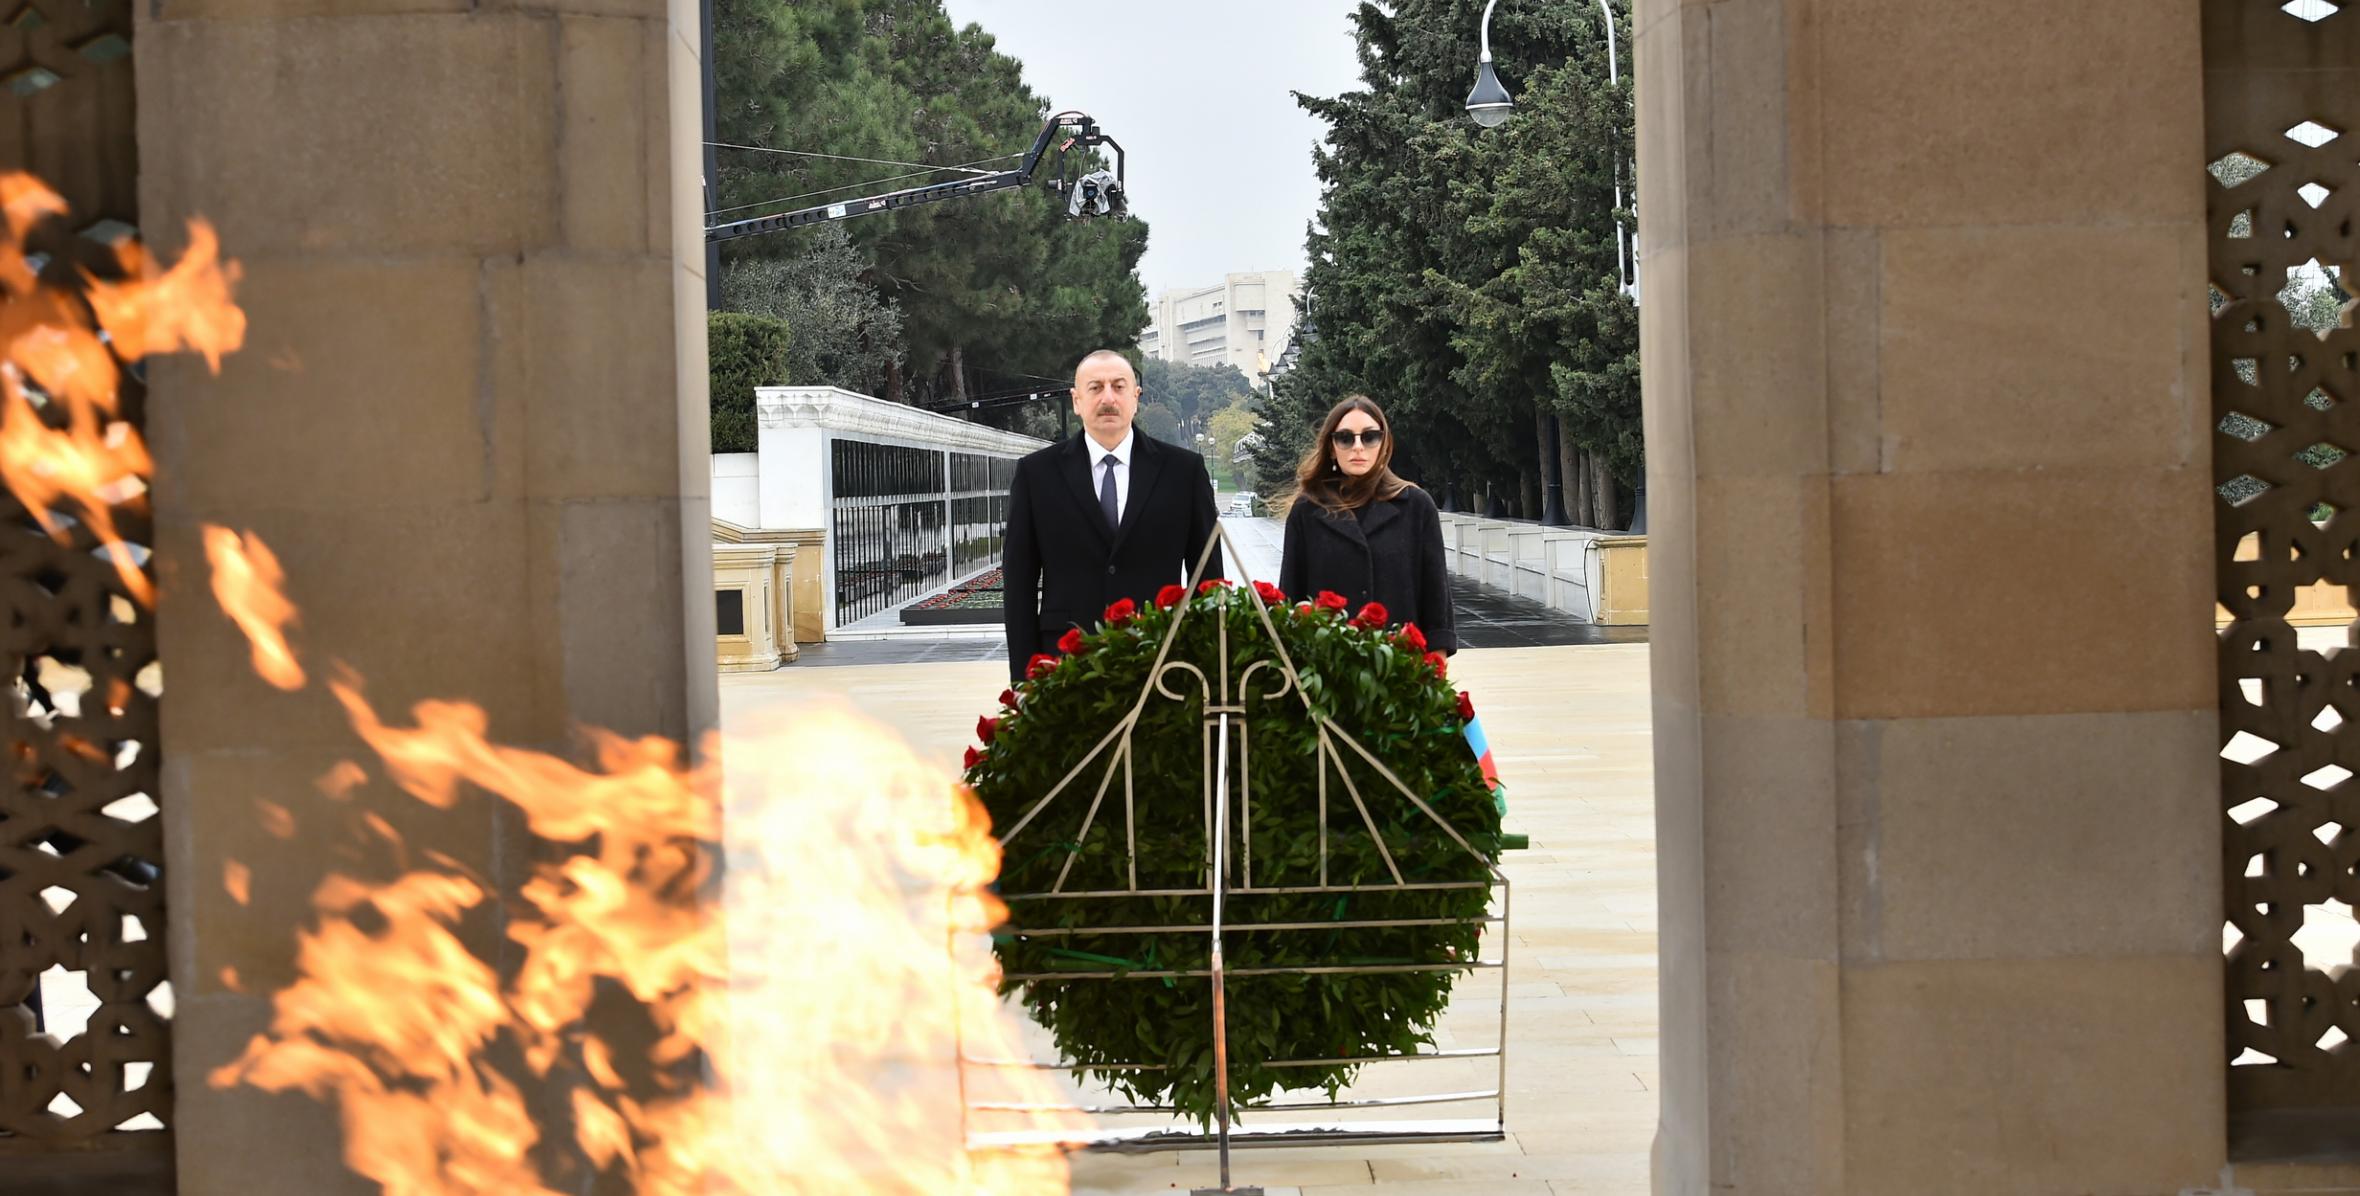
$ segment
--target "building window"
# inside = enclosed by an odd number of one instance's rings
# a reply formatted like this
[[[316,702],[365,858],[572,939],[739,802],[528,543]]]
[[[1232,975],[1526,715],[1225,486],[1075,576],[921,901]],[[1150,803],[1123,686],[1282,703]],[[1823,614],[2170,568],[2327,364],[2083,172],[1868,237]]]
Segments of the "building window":
[[[719,636],[745,636],[744,602],[745,592],[740,588],[716,590],[716,629]]]

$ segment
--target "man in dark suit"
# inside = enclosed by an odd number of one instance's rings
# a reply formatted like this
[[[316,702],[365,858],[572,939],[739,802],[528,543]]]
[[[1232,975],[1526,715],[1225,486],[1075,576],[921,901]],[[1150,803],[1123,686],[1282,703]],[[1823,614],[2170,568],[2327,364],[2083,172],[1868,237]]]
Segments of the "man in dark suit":
[[[1070,628],[1090,629],[1100,621],[1106,607],[1125,597],[1144,607],[1163,586],[1184,581],[1218,524],[1211,483],[1200,455],[1151,439],[1132,427],[1140,397],[1136,372],[1122,354],[1100,349],[1083,358],[1076,369],[1072,402],[1084,430],[1072,439],[1032,453],[1019,462],[1011,488],[1003,558],[1004,616],[1011,676],[1020,679],[1034,653],[1057,653],[1056,642]],[[1223,577],[1219,549],[1214,550],[1205,577]]]

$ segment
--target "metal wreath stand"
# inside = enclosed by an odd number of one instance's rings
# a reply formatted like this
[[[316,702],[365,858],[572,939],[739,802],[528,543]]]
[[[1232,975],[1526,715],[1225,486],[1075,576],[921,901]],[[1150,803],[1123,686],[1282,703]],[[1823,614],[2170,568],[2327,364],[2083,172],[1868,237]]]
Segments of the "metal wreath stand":
[[[1136,703],[1070,771],[1001,836],[1003,847],[1012,842],[1097,761],[1104,766],[1075,842],[1086,841],[1120,769],[1128,882],[1123,889],[1067,892],[1071,856],[1047,893],[1001,894],[1017,923],[1026,904],[1124,897],[1210,896],[1211,924],[1041,928],[1004,927],[1002,933],[1040,937],[1118,934],[1205,933],[1211,937],[1207,969],[1015,973],[1004,978],[1019,981],[1127,981],[1202,978],[1210,983],[1217,1106],[1214,1133],[1132,1128],[1093,1131],[1082,1142],[1084,1149],[1133,1151],[1215,1147],[1221,1187],[1202,1191],[1257,1193],[1260,1189],[1231,1187],[1232,1146],[1491,1141],[1505,1138],[1509,878],[1486,859],[1487,880],[1421,883],[1405,881],[1344,761],[1347,748],[1428,818],[1458,848],[1482,860],[1482,854],[1371,751],[1312,707],[1264,602],[1250,584],[1240,588],[1253,602],[1272,653],[1232,676],[1227,621],[1220,621],[1220,676],[1210,679],[1192,663],[1167,660],[1216,546],[1238,559],[1225,530],[1217,526],[1197,562]],[[1497,1078],[1489,1090],[1433,1092],[1407,1096],[1236,1105],[1230,1096],[1226,981],[1232,975],[1412,973],[1498,971],[1501,975],[1499,1040],[1489,1047],[1342,1058],[1265,1060],[1273,1068],[1491,1057],[1498,1061]],[[1183,672],[1196,682],[1203,700],[1204,883],[1191,889],[1139,889],[1132,765],[1132,735],[1151,699],[1188,700],[1168,684]],[[1301,702],[1318,729],[1319,880],[1318,885],[1257,887],[1253,881],[1247,702],[1291,697]],[[1223,963],[1225,933],[1385,928],[1471,921],[1497,927],[1498,957],[1449,963],[1273,966],[1233,972]],[[1497,912],[1470,919],[1379,919],[1338,922],[1228,923],[1229,898],[1471,888],[1496,892]],[[1392,879],[1390,884],[1331,884],[1328,880],[1328,782],[1331,771],[1342,781]],[[1308,1121],[1233,1129],[1235,1113],[1312,1113],[1363,1108],[1477,1103],[1490,1103],[1489,1118],[1387,1122]],[[1162,1064],[1074,1064],[971,1057],[961,1047],[960,1066],[1060,1071],[1157,1070]],[[969,1100],[962,1096],[963,1114],[1073,1112],[1069,1106]],[[970,1132],[971,1150],[1037,1141],[1037,1134]],[[1087,1106],[1078,1111],[1095,1116],[1178,1112],[1172,1105]],[[1249,685],[1267,667],[1276,686],[1258,694]],[[1241,830],[1239,852],[1230,850],[1233,804]],[[1232,793],[1230,761],[1233,735],[1240,764]]]

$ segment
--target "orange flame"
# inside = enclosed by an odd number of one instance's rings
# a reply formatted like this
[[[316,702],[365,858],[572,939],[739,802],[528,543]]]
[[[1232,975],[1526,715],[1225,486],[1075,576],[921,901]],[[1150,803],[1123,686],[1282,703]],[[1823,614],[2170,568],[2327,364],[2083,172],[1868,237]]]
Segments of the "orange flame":
[[[80,296],[40,282],[25,251],[25,240],[37,224],[67,212],[63,199],[27,174],[0,174],[0,218],[7,236],[0,249],[0,346],[0,481],[59,542],[69,542],[74,525],[85,527],[113,564],[129,596],[152,605],[153,585],[118,529],[115,512],[142,505],[153,462],[136,428],[119,418],[119,368],[155,352],[195,349],[217,370],[220,357],[242,345],[245,319],[229,295],[239,275],[236,264],[220,262],[211,228],[192,222],[189,252],[169,270],[161,270],[133,243],[116,251],[125,279],[112,282],[85,275]]]
[[[339,761],[315,781],[315,786],[324,794],[338,801],[346,800],[362,784],[367,781],[367,773],[358,763],[348,760]]]
[[[888,736],[844,714],[820,713],[712,745],[731,768],[683,764],[676,743],[593,733],[596,768],[490,741],[485,711],[464,702],[419,702],[410,727],[387,724],[348,675],[327,683],[393,782],[425,805],[452,810],[487,792],[522,813],[536,837],[579,852],[537,868],[508,919],[524,961],[503,981],[462,940],[462,917],[489,896],[453,866],[374,883],[333,875],[314,897],[321,924],[300,938],[297,983],[278,996],[275,1023],[212,1081],[305,1092],[340,1104],[350,1164],[397,1196],[469,1191],[550,1193],[531,1161],[542,1142],[519,1083],[488,1062],[505,1043],[533,1077],[571,1082],[572,1142],[595,1165],[622,1174],[636,1193],[1062,1193],[1067,1169],[1055,1142],[1081,1127],[1063,1114],[1035,1118],[1039,1146],[970,1153],[963,1138],[959,1050],[1002,1059],[1022,1052],[995,994],[997,977],[982,938],[1006,913],[985,888],[998,871],[998,849],[979,804]],[[647,1013],[650,1033],[628,1046],[598,1031],[590,1006],[607,984],[629,993]],[[997,1100],[1056,1105],[1056,1088],[1032,1073],[995,1076]],[[709,898],[725,799],[732,829],[725,915]]]
[[[348,822],[392,848],[396,867],[383,879],[331,873],[313,892],[316,920],[296,941],[296,982],[274,996],[273,1024],[209,1080],[306,1094],[339,1106],[348,1165],[395,1196],[588,1190],[569,1151],[623,1189],[650,1196],[966,1192],[1013,1196],[1064,1191],[1065,1159],[1054,1145],[971,1153],[962,1131],[958,1046],[995,1058],[1019,1054],[982,935],[1005,913],[984,891],[999,862],[980,807],[896,742],[842,715],[819,715],[718,743],[691,765],[677,743],[592,732],[593,766],[493,743],[485,711],[464,702],[421,702],[405,726],[381,719],[352,675],[327,683],[389,781],[434,810],[501,801],[552,849],[513,893],[498,890],[452,857],[427,850],[418,866],[378,810],[353,811]],[[240,272],[199,223],[180,262],[164,270],[133,245],[117,251],[123,281],[82,277],[79,293],[42,282],[24,247],[33,227],[66,211],[59,196],[26,175],[0,173],[0,481],[60,541],[86,530],[138,602],[154,599],[141,552],[121,539],[116,516],[140,511],[153,463],[136,429],[120,417],[120,367],[154,353],[196,352],[214,369],[243,343],[245,323],[230,294]],[[249,640],[255,670],[283,690],[307,684],[285,631],[297,617],[276,558],[256,537],[206,528],[214,595]],[[323,794],[346,800],[370,780],[362,763],[343,761],[318,779]],[[1024,1071],[988,1097],[1055,1106],[1056,1089]],[[294,836],[296,812],[265,800],[255,805],[266,834]],[[252,869],[225,860],[221,884],[235,903],[252,901]],[[1079,1124],[1054,1115],[1031,1122],[1031,1141],[1071,1137]],[[730,879],[716,883],[728,806]]]
[[[212,588],[218,603],[250,640],[253,669],[274,687],[290,691],[301,688],[306,680],[283,631],[294,616],[296,607],[281,592],[284,576],[274,554],[257,537],[240,535],[225,528],[209,526],[204,529],[204,543],[212,571]]]
[[[481,1192],[555,1196],[535,1164],[545,1145],[524,1088],[567,1085],[571,1141],[585,1159],[647,1196],[878,1193],[1059,1193],[1067,1186],[1063,1142],[1083,1128],[1077,1114],[1025,1114],[1028,1146],[968,1150],[963,1099],[1054,1108],[1061,1098],[1041,1073],[1000,1068],[965,1077],[959,1056],[1021,1057],[984,936],[1007,912],[987,890],[1000,862],[981,804],[889,736],[842,713],[815,713],[708,744],[704,764],[686,765],[676,742],[591,732],[595,768],[491,741],[487,713],[468,702],[421,701],[409,727],[386,723],[348,673],[326,683],[392,782],[427,807],[451,811],[487,793],[521,813],[534,836],[574,853],[537,866],[506,917],[523,962],[503,979],[466,940],[462,919],[492,897],[447,856],[384,883],[332,874],[313,896],[320,923],[299,938],[296,983],[276,996],[274,1024],[210,1080],[335,1100],[342,1114],[348,1163],[396,1196]],[[215,566],[244,572],[215,591],[253,641],[257,666],[301,669],[277,630],[292,613],[266,545],[209,527]],[[646,1016],[643,1033],[610,1039],[591,1008],[608,987],[627,992]],[[726,804],[730,831],[726,912],[711,899]],[[368,776],[348,760],[320,780],[323,791],[343,797]],[[372,811],[361,820],[398,849],[393,827]],[[513,1054],[532,1083],[492,1062]]]
[[[286,840],[294,838],[297,829],[293,812],[281,804],[257,798],[254,803],[258,817],[265,832],[275,838]]]
[[[191,225],[189,247],[180,262],[160,273],[137,244],[127,244],[117,252],[125,270],[136,282],[114,283],[92,279],[87,299],[118,354],[128,361],[163,353],[192,351],[204,356],[210,369],[218,373],[221,357],[242,347],[245,328],[243,312],[232,302],[231,289],[242,273],[236,263],[219,262],[216,236],[209,226],[200,223]]]

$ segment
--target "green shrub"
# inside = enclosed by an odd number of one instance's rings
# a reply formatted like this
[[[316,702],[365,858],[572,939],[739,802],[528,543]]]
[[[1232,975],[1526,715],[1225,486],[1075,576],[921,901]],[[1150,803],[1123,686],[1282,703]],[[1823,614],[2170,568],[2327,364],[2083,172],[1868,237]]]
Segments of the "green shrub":
[[[708,347],[712,453],[755,452],[758,446],[755,416],[755,387],[797,384],[792,356],[790,327],[783,319],[729,312],[711,312],[708,316]]]

